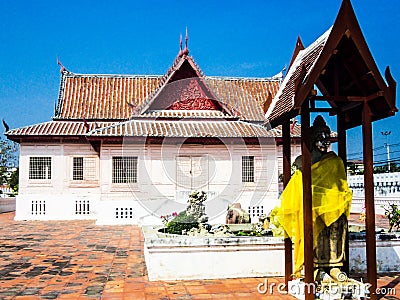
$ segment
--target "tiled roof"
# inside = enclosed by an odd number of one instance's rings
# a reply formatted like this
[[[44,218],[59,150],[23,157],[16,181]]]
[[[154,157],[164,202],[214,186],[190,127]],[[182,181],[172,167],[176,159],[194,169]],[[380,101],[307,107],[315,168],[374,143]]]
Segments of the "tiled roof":
[[[174,63],[165,76],[129,75],[92,75],[76,74],[68,72],[63,73],[61,79],[59,97],[54,120],[75,119],[98,120],[126,120],[132,117],[133,113],[140,110],[143,106],[145,101],[149,101],[165,83],[176,63]],[[281,81],[265,78],[239,78],[217,77],[202,77],[203,81],[219,101],[234,111],[242,120],[257,121],[264,121],[264,116],[263,108],[277,92]],[[201,76],[203,72],[199,71]]]
[[[123,122],[104,128],[94,130],[86,134],[90,137],[98,136],[105,137],[131,136],[140,137],[183,137],[187,138],[192,137],[202,138],[207,137],[230,138],[253,138],[276,137],[278,130],[267,130],[262,126],[240,121],[203,121],[188,120],[182,121],[160,120],[131,120]]]
[[[5,133],[8,137],[17,136],[83,136],[89,131],[99,128],[110,126],[116,122],[87,122],[86,124],[82,121],[50,121],[33,125],[10,130]]]
[[[140,76],[118,75],[82,75],[64,72],[61,79],[60,92],[55,119],[108,119],[123,120],[132,117],[133,108],[130,104],[140,105],[147,96],[158,88],[161,76]]]
[[[260,121],[264,121],[264,114],[263,107],[265,102],[270,100],[278,92],[280,81],[268,79],[256,78],[239,78],[217,77],[206,77],[205,80],[209,87],[219,100],[230,108],[237,112],[240,118],[245,120]]]
[[[59,97],[55,115],[52,121],[11,130],[6,133],[9,138],[40,136],[89,136],[96,137],[117,136],[192,137],[232,137],[236,138],[275,137],[279,135],[279,130],[268,130],[260,125],[252,124],[247,121],[258,123],[265,122],[263,109],[277,92],[281,81],[267,78],[247,78],[205,77],[200,69],[191,57],[183,55],[177,57],[171,67],[164,76],[127,75],[90,75],[76,74],[64,70],[61,77]],[[220,104],[221,110],[202,110],[198,109],[180,110],[162,110],[163,105],[153,105],[160,90],[165,88],[166,84],[193,78],[197,79],[200,85],[193,85],[198,88],[202,86],[206,94],[199,93],[204,97],[211,97],[210,100]],[[186,98],[197,100],[196,93],[191,94],[177,89],[177,92],[185,93]],[[179,99],[178,95],[172,94],[172,100]]]
[[[202,119],[198,120],[194,118],[178,120],[155,119],[140,117],[141,118],[122,122],[90,122],[76,121],[57,121],[55,120],[15,129],[10,130],[5,134],[11,139],[18,137],[38,137],[83,136],[111,137],[122,136],[153,137],[209,137],[232,138],[252,138],[275,137],[281,136],[281,131],[279,128],[268,130],[263,126],[241,121],[228,121],[224,119],[217,121],[210,120],[206,121]]]
[[[308,47],[305,49],[300,51],[289,70],[277,93],[273,99],[271,104],[269,107],[265,116],[269,122],[273,123],[278,118],[294,108],[295,87],[295,83],[298,77],[300,76],[302,68],[305,67],[306,73],[303,80],[304,82],[312,70],[314,65],[322,51],[329,37],[331,30],[331,28],[324,33],[324,34]]]

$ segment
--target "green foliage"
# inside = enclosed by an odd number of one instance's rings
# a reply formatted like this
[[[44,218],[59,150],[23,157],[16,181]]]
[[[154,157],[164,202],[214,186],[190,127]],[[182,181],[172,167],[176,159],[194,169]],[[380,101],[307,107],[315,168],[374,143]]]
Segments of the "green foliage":
[[[168,222],[167,227],[167,233],[174,234],[182,234],[183,229],[184,230],[188,231],[193,228],[198,228],[199,226],[197,219],[192,215],[187,215],[186,211],[182,211],[172,220]]]
[[[275,207],[270,213],[269,218],[270,216],[270,222],[272,230],[274,236],[283,236],[284,234],[284,229],[282,225],[281,225],[277,216],[278,210],[279,212],[279,207]]]
[[[17,169],[13,171],[8,181],[9,186],[11,187],[15,195],[16,194],[18,193],[19,183],[19,168],[15,168]]]
[[[384,165],[375,166],[374,169],[374,173],[376,174],[381,173],[385,173],[389,172],[389,169],[387,164],[382,164]],[[391,162],[390,165],[390,172],[400,172],[400,164],[399,164],[395,162]]]
[[[253,231],[243,231],[241,230],[236,233],[236,236],[263,236],[263,234],[255,229],[251,230]]]
[[[4,139],[0,137],[0,184],[4,184],[8,183],[7,172],[8,168],[15,167],[17,163],[17,158],[16,153],[18,149],[17,144],[11,141],[7,140]]]
[[[389,207],[384,207],[385,211],[385,216],[388,218],[390,227],[389,230],[390,233],[394,227],[396,227],[398,231],[400,228],[400,211],[399,207],[395,204],[389,204]]]

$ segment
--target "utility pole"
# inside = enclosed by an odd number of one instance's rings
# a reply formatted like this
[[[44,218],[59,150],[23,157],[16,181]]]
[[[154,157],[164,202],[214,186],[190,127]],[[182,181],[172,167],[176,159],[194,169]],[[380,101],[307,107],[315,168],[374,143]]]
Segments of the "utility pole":
[[[388,142],[388,138],[391,133],[391,131],[382,131],[381,134],[385,136],[386,136],[386,143],[384,144],[386,148],[387,154],[387,160],[388,172],[390,172],[390,146]]]

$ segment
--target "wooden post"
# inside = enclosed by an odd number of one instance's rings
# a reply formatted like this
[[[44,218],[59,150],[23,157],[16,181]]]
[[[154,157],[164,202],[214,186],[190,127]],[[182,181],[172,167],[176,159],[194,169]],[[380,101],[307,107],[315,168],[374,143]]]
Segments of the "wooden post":
[[[345,169],[346,173],[347,171],[347,141],[346,137],[345,118],[344,113],[340,112],[339,112],[337,116],[337,120],[338,142],[338,156],[342,159]],[[347,231],[345,243],[345,259],[343,267],[343,270],[348,276],[349,272],[349,234],[347,229]]]
[[[303,209],[304,231],[304,266],[305,276],[304,280],[306,284],[305,289],[305,300],[309,300],[314,299],[314,291],[313,287],[314,279],[314,265],[313,260],[314,256],[313,249],[313,231],[312,208],[311,172],[311,155],[310,118],[309,99],[307,98],[304,102],[301,109],[301,137],[302,145],[301,143],[302,155],[302,169],[303,191]]]
[[[283,158],[283,187],[285,188],[289,181],[291,176],[291,151],[290,128],[290,121],[288,120],[282,124],[282,136],[283,142],[282,146]],[[285,252],[285,286],[288,290],[288,283],[291,278],[293,271],[292,243],[291,239],[285,234],[284,242]]]
[[[362,119],[363,149],[364,173],[365,204],[366,214],[366,245],[367,267],[367,279],[369,284],[371,284],[370,290],[371,300],[376,300],[377,298],[376,292],[377,284],[376,248],[375,218],[374,195],[373,163],[372,136],[372,131],[371,112],[368,103],[364,102],[363,106]]]

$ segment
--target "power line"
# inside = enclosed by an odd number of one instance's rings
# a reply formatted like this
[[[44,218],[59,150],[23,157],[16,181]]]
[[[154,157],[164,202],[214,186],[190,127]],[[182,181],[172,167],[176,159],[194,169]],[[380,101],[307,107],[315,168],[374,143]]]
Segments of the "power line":
[[[357,152],[349,153],[348,156],[356,156],[358,154],[362,155],[363,153],[363,151],[361,151]],[[373,151],[376,151],[382,149],[386,149],[386,146],[381,146],[373,148]],[[400,146],[400,143],[397,143],[393,144],[389,144],[390,147],[395,147]]]

